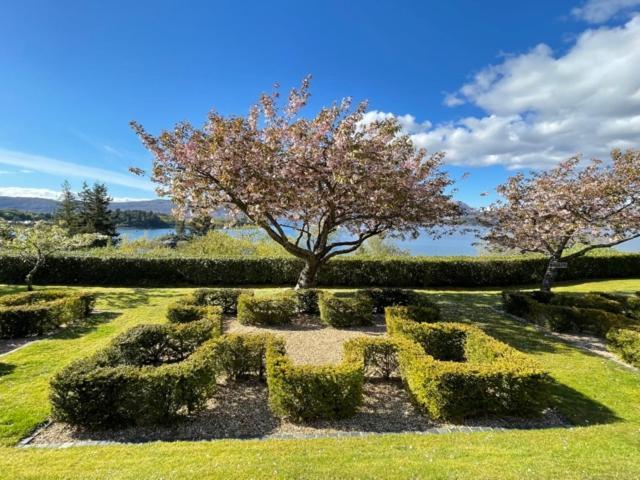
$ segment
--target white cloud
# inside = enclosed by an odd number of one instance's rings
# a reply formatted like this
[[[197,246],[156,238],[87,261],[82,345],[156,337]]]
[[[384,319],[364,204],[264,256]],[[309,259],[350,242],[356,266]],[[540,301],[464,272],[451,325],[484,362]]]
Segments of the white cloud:
[[[640,0],[587,0],[579,7],[574,8],[571,12],[574,17],[594,24],[606,22],[620,13],[627,11],[635,7],[640,6]]]
[[[117,172],[101,168],[88,166],[22,152],[8,150],[0,148],[0,164],[15,166],[20,167],[24,170],[34,171],[51,174],[62,177],[77,178],[85,179],[90,181],[97,180],[103,182],[125,186],[146,191],[154,191],[154,186],[150,181],[137,177],[131,174]]]
[[[506,58],[502,63],[490,66],[477,73],[471,82],[445,97],[445,103],[455,106],[463,102],[471,103],[485,112],[484,116],[461,118],[451,122],[432,126],[428,122],[418,123],[411,115],[401,117],[416,144],[431,151],[446,150],[449,163],[471,165],[503,165],[509,168],[548,166],[579,152],[588,157],[606,158],[612,148],[640,147],[640,15],[625,24],[619,27],[588,30],[581,34],[569,51],[557,57],[547,45],[538,45],[527,53]],[[385,118],[392,113],[368,112],[369,118]]]
[[[54,190],[42,188],[16,187],[0,187],[0,196],[17,197],[32,197],[56,200],[60,198],[61,192]],[[113,197],[113,202],[120,202],[143,201],[152,200],[154,199],[149,197],[145,198],[119,197]]]

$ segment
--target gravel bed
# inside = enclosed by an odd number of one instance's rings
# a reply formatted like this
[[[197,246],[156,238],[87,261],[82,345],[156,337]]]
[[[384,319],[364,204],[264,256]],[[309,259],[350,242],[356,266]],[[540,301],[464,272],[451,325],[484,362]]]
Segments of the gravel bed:
[[[139,427],[91,432],[62,423],[48,424],[35,434],[27,446],[65,446],[100,443],[135,443],[155,441],[186,441],[224,439],[275,438],[309,438],[355,436],[390,433],[440,433],[502,430],[510,428],[545,428],[567,426],[554,412],[548,412],[543,417],[534,419],[494,419],[476,420],[457,425],[433,422],[414,407],[400,382],[394,381],[371,381],[364,384],[364,401],[355,416],[342,420],[313,422],[298,424],[280,420],[272,414],[268,406],[268,393],[265,383],[253,381],[222,384],[204,410],[171,426]]]
[[[340,329],[329,327],[321,323],[319,317],[302,315],[294,319],[291,325],[261,327],[241,325],[234,317],[226,318],[225,323],[225,332],[232,333],[261,333],[268,332],[279,336],[285,339],[287,353],[295,363],[310,364],[340,363],[342,356],[342,346],[345,341],[359,336],[381,336],[386,335],[386,327],[383,315],[375,315],[373,324],[369,326]]]

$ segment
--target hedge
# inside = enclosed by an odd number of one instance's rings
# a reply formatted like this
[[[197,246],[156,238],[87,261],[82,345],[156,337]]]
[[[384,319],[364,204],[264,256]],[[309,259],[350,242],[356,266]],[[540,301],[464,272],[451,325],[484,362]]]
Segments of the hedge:
[[[29,292],[7,295],[0,297],[0,338],[15,338],[33,335],[40,335],[54,330],[65,324],[89,317],[95,303],[95,296],[89,293],[59,290],[46,290]]]
[[[625,361],[635,366],[640,368],[640,331],[636,329],[612,329],[607,334],[608,348],[619,355]]]
[[[117,285],[127,286],[222,285],[294,285],[303,266],[302,262],[294,258],[197,258],[103,257],[68,254],[50,258],[38,275],[38,282],[48,284]],[[362,286],[425,287],[464,287],[520,285],[540,282],[547,262],[544,258],[492,257],[418,257],[375,259],[343,258],[331,259],[321,270],[318,279],[320,285],[357,287]],[[598,278],[626,278],[640,275],[640,254],[618,254],[580,257],[570,260],[569,267],[559,272],[558,280],[580,280]],[[16,256],[0,255],[0,283],[21,284],[32,262]]]
[[[286,354],[283,344],[270,343],[267,347],[267,379],[270,409],[278,416],[296,421],[322,420],[346,418],[354,414],[361,403],[364,378],[364,370],[362,357],[349,358],[336,365],[295,365]]]
[[[478,328],[458,323],[419,323],[397,317],[386,319],[392,325],[393,337],[397,343],[397,357],[401,376],[414,401],[434,419],[443,420],[459,420],[470,417],[492,415],[511,415],[524,416],[538,414],[548,405],[550,378],[532,358],[487,335]]]
[[[283,347],[283,340],[271,334],[225,334],[213,343],[211,351],[217,374],[221,374],[232,380],[238,380],[253,376],[263,379],[266,371],[266,351],[268,343],[273,343]]]
[[[251,293],[251,290],[234,288],[205,288],[203,289],[197,289],[192,295],[192,302],[198,305],[207,306],[213,306],[221,308],[223,313],[230,314],[235,314],[237,311],[238,298],[241,293]]]
[[[242,293],[238,298],[237,316],[238,322],[244,325],[281,325],[290,323],[297,312],[297,300],[293,291],[287,291],[274,294],[257,296],[253,292],[249,293]]]
[[[340,328],[367,325],[373,323],[373,303],[369,296],[360,292],[332,292],[324,291],[319,294],[318,300],[320,316],[321,321],[327,325]]]
[[[150,424],[167,423],[184,413],[192,412],[200,408],[213,392],[215,385],[215,367],[211,353],[215,340],[211,340],[218,332],[213,322],[207,319],[184,324],[141,325],[133,328],[115,338],[107,347],[88,358],[74,362],[53,377],[51,384],[52,417],[57,420],[90,428],[106,428]]]
[[[578,332],[589,333],[599,336],[605,336],[610,329],[622,327],[634,321],[632,315],[637,314],[633,311],[635,298],[631,297],[627,300],[616,299],[616,296],[596,293],[578,294],[506,291],[502,293],[502,300],[505,311],[557,332]]]
[[[174,302],[168,306],[166,315],[168,320],[172,323],[187,323],[195,321],[202,318],[207,317],[213,321],[220,322],[222,321],[222,309],[219,307],[214,307],[202,306],[189,303],[190,299],[187,299]]]

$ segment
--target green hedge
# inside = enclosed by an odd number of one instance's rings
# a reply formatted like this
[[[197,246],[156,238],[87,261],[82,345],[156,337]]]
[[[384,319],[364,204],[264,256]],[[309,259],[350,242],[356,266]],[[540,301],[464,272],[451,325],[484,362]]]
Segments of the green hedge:
[[[268,343],[273,343],[284,348],[283,341],[271,334],[226,334],[215,341],[211,350],[211,354],[216,367],[216,372],[223,375],[227,378],[233,380],[243,379],[252,376],[262,379],[266,371],[266,351]]]
[[[238,305],[237,316],[238,322],[244,325],[281,325],[290,323],[297,312],[297,301],[293,291],[287,291],[274,294],[257,296],[253,293],[243,293],[238,298]]]
[[[607,334],[608,348],[621,356],[623,360],[635,366],[640,368],[640,331],[636,329],[612,329]]]
[[[0,297],[0,338],[15,338],[33,335],[40,335],[55,330],[64,324],[68,324],[85,318],[89,316],[95,303],[95,295],[85,292],[76,292],[68,290],[47,290],[29,292],[7,295]]]
[[[267,378],[270,408],[278,416],[296,421],[306,421],[320,419],[336,419],[349,417],[355,413],[362,400],[362,391],[364,379],[364,371],[362,358],[346,360],[337,365],[295,365],[285,353],[284,346],[271,343],[267,348]]]
[[[417,323],[407,319],[403,320],[397,317],[386,320],[393,325],[393,337],[397,343],[397,355],[400,373],[407,388],[416,403],[425,409],[432,418],[443,420],[459,420],[470,417],[493,415],[510,415],[525,416],[538,414],[548,405],[550,378],[533,359],[487,335],[477,328],[459,323]]]
[[[556,332],[581,332],[604,336],[612,328],[618,328],[629,324],[633,317],[624,314],[631,310],[629,306],[636,300],[632,297],[627,301],[615,300],[614,296],[595,293],[581,294],[575,294],[507,291],[502,293],[503,307],[508,312]]]
[[[172,323],[186,323],[195,321],[206,317],[220,324],[222,320],[222,309],[219,307],[202,306],[191,303],[189,298],[186,299],[174,302],[168,306],[166,315],[168,320]]]
[[[106,428],[149,424],[168,423],[183,413],[191,412],[200,408],[213,392],[215,385],[215,367],[211,353],[215,340],[211,340],[217,333],[215,324],[208,319],[184,324],[140,325],[116,337],[107,347],[88,358],[74,362],[53,377],[50,396],[53,419],[90,428]]]
[[[38,281],[47,284],[162,286],[183,285],[294,285],[303,266],[300,260],[288,258],[135,258],[85,256],[77,254],[52,257],[38,274]],[[539,282],[545,269],[545,258],[493,257],[421,257],[374,259],[346,258],[335,258],[322,268],[319,275],[319,284],[334,286],[453,287],[500,286],[529,284]],[[570,261],[569,268],[561,270],[558,280],[579,280],[597,278],[626,278],[640,275],[640,254],[578,257]],[[0,255],[0,283],[22,284],[32,262],[16,256]]]
[[[235,314],[237,311],[238,297],[243,293],[251,293],[251,290],[234,288],[206,288],[202,289],[197,289],[193,294],[192,298],[194,303],[198,305],[209,306],[213,306],[221,308],[223,313],[230,314]]]
[[[320,318],[323,323],[335,327],[350,327],[368,325],[373,322],[373,303],[369,296],[360,292],[335,292],[321,291],[318,298]]]

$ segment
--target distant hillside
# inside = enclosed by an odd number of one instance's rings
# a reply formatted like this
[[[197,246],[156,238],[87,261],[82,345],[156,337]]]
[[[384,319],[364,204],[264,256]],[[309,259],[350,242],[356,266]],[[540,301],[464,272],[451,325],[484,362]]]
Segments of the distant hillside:
[[[14,210],[44,214],[49,213],[54,213],[58,206],[59,202],[55,200],[32,197],[16,197],[0,196],[0,210]],[[155,213],[170,214],[173,207],[170,200],[158,199],[154,200],[129,201],[123,202],[113,202],[109,207],[113,210],[119,209],[123,211],[134,210],[150,211]]]

